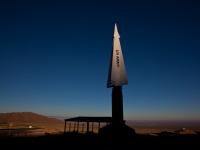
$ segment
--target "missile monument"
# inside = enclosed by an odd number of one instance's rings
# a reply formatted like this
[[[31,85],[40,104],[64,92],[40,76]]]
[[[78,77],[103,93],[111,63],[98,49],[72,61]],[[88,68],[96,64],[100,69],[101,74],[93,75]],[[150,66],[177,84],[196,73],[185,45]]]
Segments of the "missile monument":
[[[113,40],[113,48],[112,52],[110,65],[108,78],[107,82],[107,86],[108,88],[112,88],[112,123],[115,125],[119,125],[124,123],[123,116],[123,104],[122,85],[128,84],[127,76],[124,62],[123,55],[120,42],[120,36],[117,27],[116,23],[115,26]]]
[[[122,51],[120,41],[120,36],[118,31],[117,24],[115,24],[114,31],[113,42],[113,46],[108,76],[107,85],[108,88],[112,88],[112,124],[109,125],[103,128],[100,134],[103,134],[107,136],[116,137],[125,137],[135,135],[135,130],[129,127],[125,124],[123,112],[123,100],[122,87],[123,85],[127,85],[128,83],[127,75]]]

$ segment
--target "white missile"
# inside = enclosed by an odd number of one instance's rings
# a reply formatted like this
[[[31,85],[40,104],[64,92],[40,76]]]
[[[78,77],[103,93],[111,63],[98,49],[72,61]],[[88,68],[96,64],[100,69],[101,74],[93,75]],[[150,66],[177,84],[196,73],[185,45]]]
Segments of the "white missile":
[[[126,70],[124,62],[123,55],[120,42],[120,36],[117,27],[116,23],[115,25],[113,41],[113,47],[111,59],[110,65],[108,78],[107,85],[108,88],[117,86],[121,86],[127,84],[128,84],[127,73],[126,75]]]

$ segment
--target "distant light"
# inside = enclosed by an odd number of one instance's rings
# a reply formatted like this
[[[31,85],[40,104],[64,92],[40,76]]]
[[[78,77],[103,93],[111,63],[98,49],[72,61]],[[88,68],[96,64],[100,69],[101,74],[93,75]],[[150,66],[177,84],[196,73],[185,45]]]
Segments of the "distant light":
[[[28,128],[31,129],[32,127],[30,124]]]

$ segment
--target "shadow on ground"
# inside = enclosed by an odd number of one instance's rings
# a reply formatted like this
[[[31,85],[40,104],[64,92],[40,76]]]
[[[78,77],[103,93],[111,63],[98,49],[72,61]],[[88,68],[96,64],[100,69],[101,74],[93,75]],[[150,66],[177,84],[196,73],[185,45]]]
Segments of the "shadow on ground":
[[[67,134],[49,135],[42,136],[36,137],[0,137],[0,145],[6,149],[42,149],[40,148],[49,149],[56,149],[60,148],[65,149],[83,149],[94,150],[127,149],[138,149],[136,150],[145,149],[160,149],[158,150],[165,149],[200,149],[200,134],[192,135],[169,135],[163,134],[157,136],[145,135],[138,135],[138,134],[133,137],[117,139],[100,137],[96,134],[92,133],[85,134],[73,133],[65,133]]]

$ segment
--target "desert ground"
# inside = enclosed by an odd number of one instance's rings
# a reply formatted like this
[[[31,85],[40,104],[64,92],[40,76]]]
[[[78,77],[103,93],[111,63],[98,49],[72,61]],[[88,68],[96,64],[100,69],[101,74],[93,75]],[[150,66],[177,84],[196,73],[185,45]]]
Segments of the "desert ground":
[[[144,122],[142,124],[138,123],[128,122],[129,126],[135,129],[136,133],[137,134],[129,138],[120,137],[116,138],[110,137],[102,137],[98,135],[98,124],[93,124],[93,133],[90,126],[90,133],[86,133],[86,126],[80,124],[79,128],[74,124],[72,122],[70,131],[68,130],[70,125],[66,125],[67,132],[64,135],[64,121],[32,113],[12,113],[10,114],[0,114],[0,143],[1,147],[8,149],[38,149],[42,148],[47,149],[56,149],[66,147],[65,149],[102,149],[135,149],[152,149],[156,150],[165,149],[191,149],[191,150],[200,148],[200,127],[196,124],[177,124],[171,125],[163,123],[159,125],[154,123],[152,124],[148,123],[146,126]],[[105,126],[107,124],[102,124],[101,127]]]
[[[48,135],[63,134],[64,130],[64,120],[58,119],[37,114],[30,112],[21,112],[17,113],[1,113],[0,116],[0,136],[37,136]],[[170,122],[143,121],[127,121],[126,124],[130,127],[131,127],[135,130],[137,134],[148,135],[156,136],[163,132],[165,133],[182,135],[186,134],[193,135],[198,134],[200,131],[200,122]],[[78,128],[77,123],[73,122],[72,121],[70,126],[69,128],[69,123],[66,124],[66,132],[74,133],[78,133],[82,134],[86,133],[86,123],[82,122],[83,123],[79,123],[79,127]],[[98,133],[98,123],[90,123],[90,126],[89,131],[94,133]],[[107,125],[105,123],[101,123],[100,128],[101,128]]]

